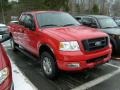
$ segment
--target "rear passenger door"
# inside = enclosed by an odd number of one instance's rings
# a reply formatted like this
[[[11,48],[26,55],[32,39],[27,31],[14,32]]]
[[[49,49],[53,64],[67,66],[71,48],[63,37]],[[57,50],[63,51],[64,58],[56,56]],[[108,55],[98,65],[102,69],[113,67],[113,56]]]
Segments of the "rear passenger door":
[[[20,19],[19,20],[19,25],[17,27],[16,34],[17,32],[16,36],[17,34],[17,40],[16,43],[17,41],[19,45],[23,46],[23,41],[24,31],[23,33],[24,29],[24,21],[26,16],[25,15],[21,15]]]

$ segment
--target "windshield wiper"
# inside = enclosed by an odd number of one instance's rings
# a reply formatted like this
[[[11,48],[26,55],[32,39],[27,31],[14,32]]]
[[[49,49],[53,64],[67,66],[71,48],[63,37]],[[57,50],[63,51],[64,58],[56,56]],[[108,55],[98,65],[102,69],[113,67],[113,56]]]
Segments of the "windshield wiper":
[[[76,24],[65,24],[67,25],[63,25],[63,27],[68,26],[72,26]]]
[[[118,28],[118,26],[114,26],[116,27],[104,27],[107,28]]]
[[[42,25],[41,27],[50,27],[53,26],[51,27],[55,26],[60,27],[60,25],[50,24],[46,25]],[[63,27],[68,26],[72,26],[76,24],[65,24],[67,25],[63,25]]]
[[[58,25],[53,24],[49,24],[47,25],[43,25],[40,27],[46,27],[53,26],[57,26],[58,28]]]
[[[113,28],[111,27],[103,27],[106,28]]]

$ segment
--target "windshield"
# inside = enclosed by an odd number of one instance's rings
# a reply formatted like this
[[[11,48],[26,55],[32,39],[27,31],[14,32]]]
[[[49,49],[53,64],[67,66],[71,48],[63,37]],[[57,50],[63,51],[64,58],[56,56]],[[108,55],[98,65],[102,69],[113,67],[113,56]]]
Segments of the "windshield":
[[[59,12],[49,12],[45,13],[41,13],[37,14],[37,19],[40,27],[52,27],[65,26],[79,25],[80,25],[79,22],[76,21],[72,16],[67,13]]]
[[[118,27],[118,26],[115,21],[111,18],[101,18],[99,19],[98,19],[101,27],[104,28],[111,28]]]
[[[119,26],[120,24],[120,20],[115,20],[115,21]]]

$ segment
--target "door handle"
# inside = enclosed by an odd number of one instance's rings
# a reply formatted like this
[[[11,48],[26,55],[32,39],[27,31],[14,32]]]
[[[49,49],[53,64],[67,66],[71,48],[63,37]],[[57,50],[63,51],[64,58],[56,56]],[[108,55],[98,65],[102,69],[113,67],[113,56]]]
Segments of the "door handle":
[[[20,29],[18,30],[22,33],[24,33],[24,30]]]

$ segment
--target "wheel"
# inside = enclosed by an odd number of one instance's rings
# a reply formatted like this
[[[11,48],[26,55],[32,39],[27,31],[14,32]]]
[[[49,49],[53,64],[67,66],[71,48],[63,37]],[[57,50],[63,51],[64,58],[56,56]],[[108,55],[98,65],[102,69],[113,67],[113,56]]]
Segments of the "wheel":
[[[112,47],[112,55],[116,55],[118,52],[116,41],[112,38],[110,38],[110,40]]]
[[[47,52],[43,52],[41,55],[41,67],[42,71],[46,77],[50,79],[54,79],[57,75],[58,72],[56,62],[55,64],[55,60],[52,56],[52,55]]]
[[[12,83],[11,88],[10,90],[14,90],[14,83],[13,85]]]
[[[112,43],[112,55],[115,55],[117,53],[114,45]]]
[[[12,37],[10,41],[11,43],[11,47],[13,51],[14,51],[18,50],[15,48],[18,46],[20,46],[14,42],[13,38]]]

